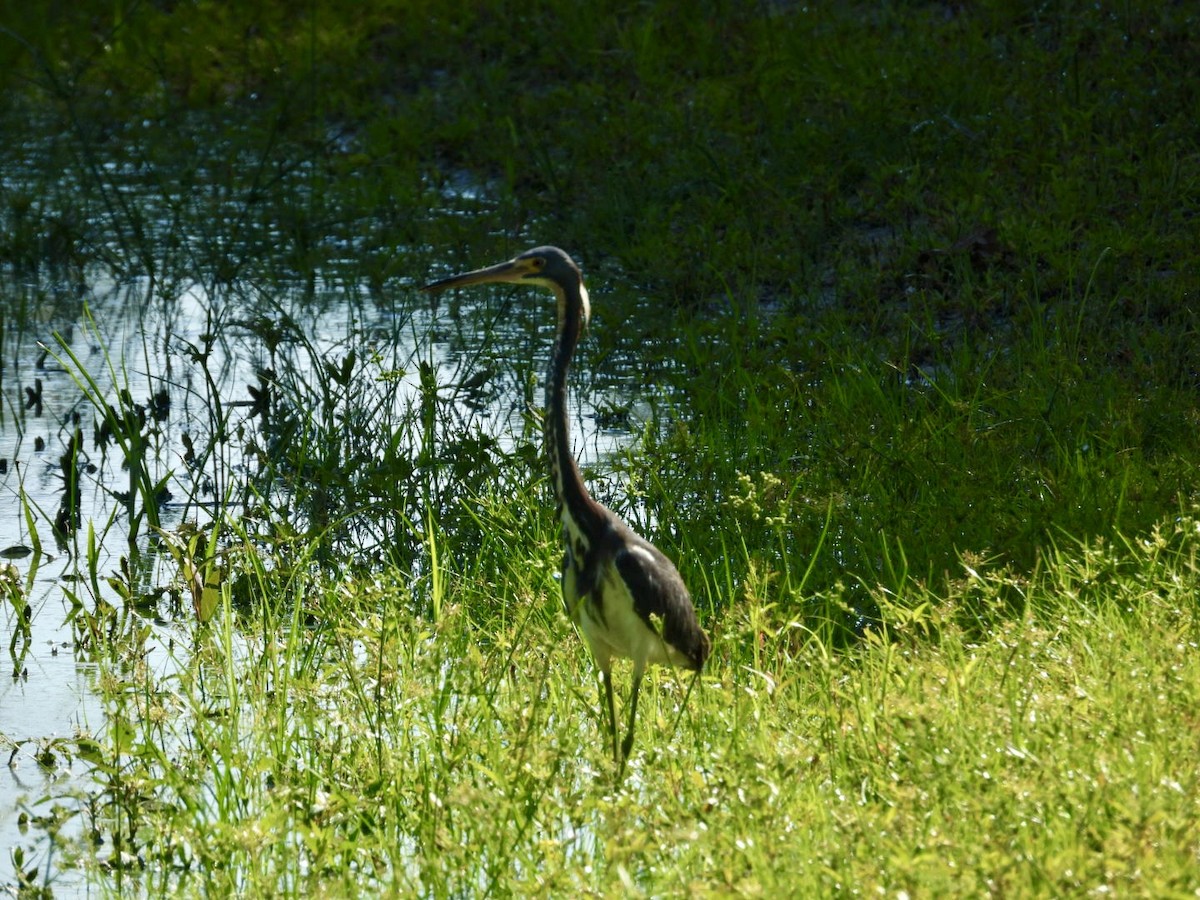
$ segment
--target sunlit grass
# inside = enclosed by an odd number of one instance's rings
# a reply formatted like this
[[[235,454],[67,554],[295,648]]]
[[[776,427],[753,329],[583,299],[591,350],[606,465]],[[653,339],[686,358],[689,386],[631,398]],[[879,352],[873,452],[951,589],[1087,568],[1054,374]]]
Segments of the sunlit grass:
[[[746,592],[705,623],[717,637],[712,661],[672,734],[685,686],[663,671],[651,680],[629,775],[618,783],[596,715],[594,669],[559,608],[552,577],[553,537],[535,526],[525,560],[515,561],[504,541],[487,542],[476,560],[446,565],[437,619],[411,613],[415,600],[402,578],[276,584],[240,615],[231,606],[160,674],[118,663],[104,672],[110,724],[96,746],[108,784],[89,822],[115,888],[198,895],[227,890],[288,895],[390,891],[432,893],[817,891],[1057,894],[1096,891],[1152,896],[1195,887],[1197,768],[1192,764],[1197,700],[1197,520],[1185,515],[1136,542],[1066,544],[1031,578],[966,563],[947,596],[914,597],[888,621],[852,651],[834,652],[812,637],[808,623],[757,610],[768,598]],[[976,636],[971,618],[1015,590],[1027,610]]]
[[[52,772],[57,754],[89,764],[93,781],[30,819],[29,842],[10,855],[26,892],[58,866],[78,866],[102,892],[197,895],[757,894],[1174,895],[1197,889],[1196,662],[1196,174],[1187,5],[1104,7],[711,5],[704,16],[681,16],[673,5],[372,4],[348,18],[341,4],[89,8],[53,19],[36,3],[5,23],[0,52],[20,81],[1,113],[16,137],[0,149],[0,272],[7,298],[0,321],[0,424],[25,432],[16,354],[77,327],[94,346],[63,356],[84,396],[55,399],[81,418],[38,422],[55,456],[123,426],[118,479],[96,474],[97,495],[120,491],[135,541],[107,562],[104,521],[79,522],[61,578],[80,663],[91,667],[107,715],[88,735],[2,738]],[[665,671],[649,678],[628,778],[619,783],[604,749],[593,666],[561,611],[555,574],[560,554],[537,444],[537,380],[528,349],[549,341],[550,306],[496,292],[479,307],[418,308],[410,290],[440,266],[483,263],[548,240],[582,261],[596,311],[575,374],[579,392],[636,433],[625,452],[585,472],[597,492],[677,560],[714,642],[713,659],[680,715],[687,684]],[[100,282],[136,311],[143,353],[161,346],[175,417],[145,432],[118,348],[82,312]],[[8,481],[34,551],[52,515],[24,491],[54,465],[24,457]],[[185,519],[173,556],[153,536],[165,477]],[[6,614],[26,616],[37,563],[5,569]],[[475,377],[519,414],[497,425],[461,387]],[[196,284],[207,318],[179,329],[175,311]],[[30,655],[31,629],[14,627],[14,670]],[[321,310],[331,295],[346,313],[335,336]],[[86,823],[83,843],[59,836],[65,820]],[[236,384],[220,359],[250,360]]]

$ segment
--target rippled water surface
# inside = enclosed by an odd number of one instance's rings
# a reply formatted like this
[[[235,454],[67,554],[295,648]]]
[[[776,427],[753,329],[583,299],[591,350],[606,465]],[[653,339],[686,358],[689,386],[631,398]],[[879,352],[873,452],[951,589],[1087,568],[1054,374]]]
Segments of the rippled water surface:
[[[74,873],[57,869],[30,817],[50,817],[83,804],[91,786],[78,754],[78,738],[102,731],[106,714],[96,689],[97,668],[80,649],[82,616],[102,604],[123,605],[122,581],[154,589],[178,578],[155,536],[190,524],[204,529],[216,509],[254,480],[281,440],[301,439],[264,429],[263,392],[285,373],[292,390],[310,378],[316,404],[319,384],[352,391],[358,378],[390,389],[363,394],[395,405],[397,420],[436,394],[439,413],[461,435],[484,435],[503,453],[528,440],[552,333],[553,303],[526,290],[479,290],[432,301],[412,288],[440,272],[410,271],[402,264],[384,285],[358,281],[349,262],[368,249],[362,237],[324,236],[328,269],[297,280],[270,276],[271,223],[249,229],[250,212],[205,190],[202,172],[191,171],[187,199],[148,168],[116,162],[101,166],[111,197],[83,208],[72,203],[69,175],[47,196],[44,170],[7,169],[3,186],[9,197],[25,197],[39,255],[0,275],[0,562],[7,585],[0,621],[8,665],[0,684],[0,736],[8,764],[0,775],[0,884],[14,883],[14,847],[59,889],[73,884]],[[608,359],[602,386],[591,378],[585,349],[575,395],[576,449],[585,462],[609,454],[628,439],[627,421],[611,429],[611,410],[627,408],[620,364]],[[161,601],[132,609],[151,630],[151,665],[164,673],[179,662],[189,605],[160,591]],[[214,272],[212,246],[254,232],[242,271]],[[65,816],[64,836],[79,836],[82,818]],[[96,255],[122,259],[127,265],[99,265]],[[91,240],[87,259],[70,249]],[[134,573],[126,570],[131,553],[141,561]],[[112,422],[129,426],[123,443]],[[196,216],[205,203],[214,215]]]

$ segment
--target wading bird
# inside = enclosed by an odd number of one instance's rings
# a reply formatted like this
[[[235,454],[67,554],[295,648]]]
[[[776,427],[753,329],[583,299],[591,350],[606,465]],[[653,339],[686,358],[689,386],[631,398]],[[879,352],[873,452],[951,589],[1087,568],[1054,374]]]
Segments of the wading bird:
[[[425,292],[486,283],[508,283],[546,287],[557,299],[557,335],[548,372],[544,426],[544,442],[561,522],[565,549],[562,566],[562,591],[567,614],[582,633],[599,668],[603,685],[602,704],[606,703],[615,759],[622,770],[632,748],[639,689],[647,664],[673,665],[699,672],[711,650],[709,640],[698,624],[689,593],[673,563],[653,545],[633,532],[619,517],[592,498],[584,484],[570,447],[567,405],[567,377],[573,354],[590,314],[589,300],[579,268],[564,251],[544,245],[524,253],[507,262],[426,284]],[[626,735],[618,748],[611,668],[613,657],[628,657],[634,662]]]

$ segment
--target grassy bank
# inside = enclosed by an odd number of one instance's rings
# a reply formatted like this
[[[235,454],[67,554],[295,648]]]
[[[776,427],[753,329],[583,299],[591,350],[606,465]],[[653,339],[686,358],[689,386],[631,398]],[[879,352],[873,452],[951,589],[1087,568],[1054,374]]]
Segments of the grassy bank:
[[[124,18],[50,19],[31,7],[5,46],[19,75],[16,111],[32,96],[70,136],[48,150],[45,179],[7,194],[12,266],[102,263],[124,277],[152,274],[165,298],[196,277],[218,294],[234,285],[304,284],[346,294],[368,289],[377,304],[405,309],[407,288],[432,272],[498,259],[538,242],[557,242],[581,260],[598,300],[593,364],[636,360],[654,386],[680,398],[648,467],[674,479],[658,488],[666,522],[688,520],[696,546],[713,546],[728,529],[712,493],[731,494],[731,472],[780,477],[797,531],[786,552],[806,554],[833,498],[844,567],[878,575],[880,533],[902,542],[912,571],[939,578],[962,550],[999,554],[1027,569],[1059,529],[1078,536],[1143,531],[1190,497],[1195,466],[1196,268],[1192,212],[1199,194],[1190,65],[1197,54],[1187,9],[1169,5],[1078,6],[1020,11],[1004,5],[818,10],[714,4],[695,16],[673,16],[666,7],[485,5],[446,10],[380,2],[351,23],[332,5],[310,3],[294,18],[271,8],[133,5]],[[129,170],[151,200],[132,203],[119,173]],[[821,587],[840,577],[834,565],[815,572]],[[151,222],[174,221],[164,237]]]
[[[112,727],[97,745],[82,743],[104,789],[86,815],[111,885],[152,895],[236,890],[246,895],[509,894],[886,893],[1179,896],[1195,888],[1197,623],[1194,605],[1200,523],[1184,517],[1136,543],[1065,545],[1033,576],[966,566],[947,593],[914,592],[903,609],[887,608],[888,628],[849,652],[833,652],[800,621],[782,616],[767,586],[749,587],[706,621],[717,637],[715,657],[676,727],[684,685],[662,672],[648,684],[637,749],[625,782],[619,785],[600,730],[594,674],[553,597],[554,534],[533,525],[515,549],[498,528],[471,563],[447,562],[434,616],[413,614],[418,598],[396,581],[293,586],[241,615],[227,608],[169,677],[123,664],[104,667]],[[962,609],[999,613],[985,636],[954,622]],[[118,640],[144,641],[145,630],[130,620]],[[1024,615],[1004,614],[1014,593],[1025,600]],[[507,518],[513,500],[482,514]]]
[[[183,4],[21,9],[0,41],[11,139],[0,151],[0,263],[11,298],[0,328],[7,421],[32,430],[14,348],[45,343],[87,389],[62,439],[64,481],[105,426],[119,437],[132,562],[102,569],[83,522],[63,542],[79,660],[95,667],[106,720],[77,738],[4,737],[90,765],[95,783],[35,825],[52,850],[13,862],[31,890],[63,855],[113,891],[286,893],[752,893],[1181,894],[1196,889],[1195,670],[1197,355],[1196,15],[1184,4],[754,6],[375,3],[348,18],[337,3],[301,6]],[[591,665],[561,613],[553,574],[559,555],[538,446],[533,348],[548,343],[549,300],[496,290],[475,306],[425,307],[412,288],[436,274],[481,265],[549,240],[581,261],[596,306],[576,379],[604,428],[636,436],[626,451],[587,468],[596,493],[676,558],[716,643],[712,662],[675,727],[685,686],[661,672],[649,686],[631,775],[618,786],[600,748]],[[108,370],[124,371],[81,300],[134,306],[175,368],[160,384],[189,416],[189,456]],[[160,545],[152,525],[163,479],[213,541]],[[69,359],[51,335],[79,325],[100,352]],[[177,308],[199,293],[208,305],[195,334],[172,331]],[[216,367],[219,355],[255,359],[254,384],[232,383]],[[523,409],[498,436],[481,410],[503,402]],[[4,583],[16,611],[33,575],[23,562]],[[85,824],[86,842],[53,840],[65,821]],[[434,365],[432,334],[455,358],[452,375]],[[332,336],[325,310],[345,308],[345,333]],[[31,530],[50,530],[49,515],[26,505]]]

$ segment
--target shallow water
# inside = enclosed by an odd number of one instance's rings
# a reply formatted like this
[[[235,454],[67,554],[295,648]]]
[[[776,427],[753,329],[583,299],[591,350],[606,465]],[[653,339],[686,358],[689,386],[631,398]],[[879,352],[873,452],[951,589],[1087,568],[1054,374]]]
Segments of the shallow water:
[[[172,497],[159,507],[162,528],[170,530],[186,520],[206,525],[209,510],[196,500],[198,474],[184,465],[184,436],[203,433],[212,399],[188,348],[201,346],[216,309],[229,323],[265,313],[294,319],[320,357],[335,364],[370,337],[392,355],[391,366],[406,371],[398,402],[414,402],[420,390],[417,359],[431,362],[437,384],[450,386],[465,419],[506,445],[521,427],[524,402],[515,384],[495,383],[484,393],[453,389],[493,359],[524,359],[540,373],[551,339],[550,304],[534,300],[511,309],[511,298],[483,290],[433,306],[405,285],[393,287],[394,308],[342,291],[315,296],[305,288],[272,288],[268,304],[252,290],[224,291],[217,297],[195,282],[166,297],[142,279],[119,283],[95,276],[85,291],[55,294],[40,283],[8,283],[0,393],[0,546],[24,587],[30,626],[22,638],[14,603],[0,608],[0,622],[13,676],[0,680],[0,735],[14,762],[0,771],[0,884],[14,883],[10,847],[24,848],[26,870],[35,864],[61,888],[75,884],[75,873],[58,871],[42,836],[23,822],[22,812],[45,816],[55,803],[76,804],[75,795],[92,788],[85,767],[66,753],[52,753],[55,765],[40,766],[37,755],[58,742],[103,730],[103,710],[92,687],[96,669],[75,646],[68,592],[77,594],[86,609],[101,601],[122,604],[103,576],[118,573],[129,548],[130,516],[113,493],[129,489],[129,475],[115,446],[99,447],[97,411],[85,392],[97,390],[107,404],[133,403],[152,411],[155,393],[168,392],[171,406],[152,434],[152,447],[146,458],[155,480],[165,477]],[[255,385],[259,369],[276,361],[255,330],[226,325],[206,364],[221,403],[249,405],[247,385]],[[628,439],[627,433],[595,427],[597,413],[586,390],[576,392],[576,448],[585,462],[612,452]],[[61,461],[75,434],[80,463],[79,526],[56,538],[54,522],[67,494]],[[150,622],[162,644],[191,624],[165,615]],[[223,448],[225,472],[240,473],[249,466],[232,440]],[[88,529],[96,532],[99,580],[88,583]],[[165,585],[173,574],[151,555],[151,569],[144,578]],[[83,824],[77,816],[62,832],[74,836]],[[141,523],[135,541],[145,551],[147,527]],[[619,381],[606,374],[610,398]],[[297,354],[288,364],[303,365],[306,358]]]
[[[125,602],[106,579],[120,574],[132,540],[143,562],[134,577],[147,589],[179,580],[171,560],[151,546],[145,504],[123,502],[122,491],[138,497],[125,454],[103,435],[104,405],[144,422],[139,462],[171,495],[154,506],[165,532],[184,524],[208,525],[218,496],[253,477],[256,430],[252,390],[264,370],[286,369],[296,384],[356,356],[355,378],[402,373],[388,398],[399,407],[418,405],[431,377],[462,433],[479,431],[505,451],[530,436],[527,404],[541,405],[543,372],[553,337],[553,302],[535,292],[504,287],[457,292],[431,299],[414,288],[459,266],[450,253],[435,273],[425,263],[393,267],[383,284],[364,276],[361,261],[376,254],[403,259],[403,249],[383,248],[369,236],[387,227],[328,214],[311,226],[319,263],[307,278],[296,277],[296,239],[271,214],[271,204],[249,200],[269,177],[281,210],[307,209],[314,195],[311,168],[263,158],[236,147],[240,137],[203,122],[180,142],[190,156],[164,164],[145,150],[163,139],[152,122],[106,128],[103,146],[87,146],[83,133],[64,136],[61,124],[22,121],[0,150],[0,211],[15,250],[0,260],[0,565],[21,595],[10,602],[0,578],[0,636],[9,663],[0,684],[0,752],[10,764],[0,769],[0,887],[17,883],[12,850],[24,852],[24,867],[62,891],[84,884],[77,871],[59,868],[45,831],[27,818],[80,807],[80,798],[99,789],[76,753],[75,737],[104,732],[105,712],[95,685],[98,669],[79,645],[78,619],[105,602],[121,609]],[[572,381],[574,448],[585,465],[611,455],[630,442],[630,425],[624,414],[640,376],[637,359],[605,357],[601,368],[586,335]],[[192,610],[161,604],[129,610],[150,629],[151,665],[162,674],[176,665],[194,622]],[[485,190],[466,175],[448,178],[433,199],[452,218],[470,218],[489,205]],[[189,440],[198,446],[213,432],[216,406],[225,410],[222,425],[242,438],[214,441],[215,456],[189,465]],[[78,837],[85,823],[75,814],[62,829],[64,838]],[[65,474],[78,471],[78,502],[71,504]],[[629,420],[653,417],[642,405]],[[603,480],[588,476],[593,488],[605,493]],[[441,258],[426,248],[417,258]]]

